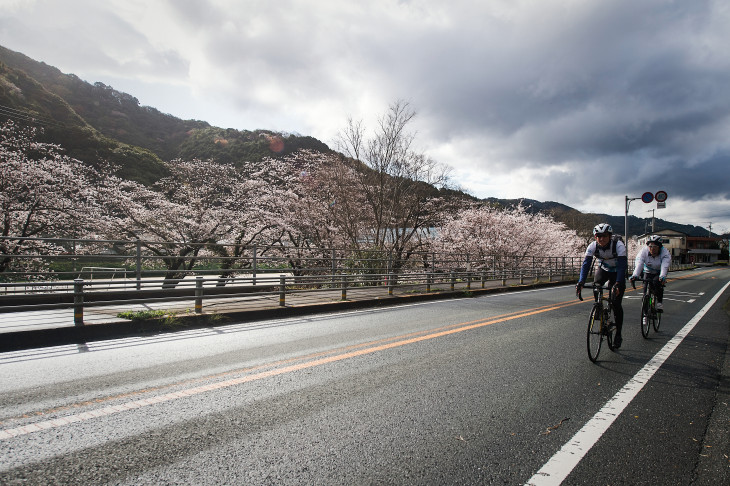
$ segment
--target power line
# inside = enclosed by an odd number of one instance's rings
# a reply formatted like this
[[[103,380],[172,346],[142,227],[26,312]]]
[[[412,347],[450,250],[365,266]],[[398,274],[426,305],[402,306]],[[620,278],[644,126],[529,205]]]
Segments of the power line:
[[[0,115],[4,115],[8,118],[24,122],[47,126],[52,126],[58,128],[63,128],[69,126],[58,121],[35,114],[27,110],[20,110],[4,105],[0,105]]]

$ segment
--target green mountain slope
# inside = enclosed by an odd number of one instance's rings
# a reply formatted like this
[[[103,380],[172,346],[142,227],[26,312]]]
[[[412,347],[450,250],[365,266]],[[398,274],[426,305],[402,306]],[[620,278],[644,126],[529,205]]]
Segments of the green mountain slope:
[[[93,164],[104,158],[122,166],[121,176],[147,183],[153,182],[165,173],[160,161],[176,159],[212,158],[220,162],[238,164],[258,161],[267,156],[283,156],[302,148],[329,151],[327,145],[309,136],[284,135],[268,130],[242,131],[213,127],[204,121],[182,120],[151,107],[141,106],[136,98],[100,83],[90,84],[71,74],[65,74],[56,68],[0,46],[0,116],[10,117],[43,126],[48,140],[64,146],[73,157]]]
[[[79,114],[60,93],[73,92],[78,85],[71,81],[69,85],[64,87],[56,85],[58,93],[54,92],[23,69],[13,67],[13,65],[38,64],[24,56],[0,47],[0,122],[9,119],[19,123],[30,124],[42,128],[41,140],[62,145],[69,155],[92,165],[99,165],[103,160],[121,166],[119,175],[128,179],[149,183],[165,175],[166,171],[159,157],[151,151],[125,143],[104,135]],[[76,77],[61,75],[58,71],[61,80],[71,80]],[[47,67],[47,71],[52,72],[55,68]]]

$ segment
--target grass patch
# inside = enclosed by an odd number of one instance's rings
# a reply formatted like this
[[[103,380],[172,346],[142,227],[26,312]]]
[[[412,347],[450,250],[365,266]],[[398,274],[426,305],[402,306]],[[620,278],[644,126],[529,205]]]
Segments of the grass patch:
[[[200,317],[209,324],[223,324],[231,319],[224,315],[216,313],[205,315],[195,315],[193,309],[187,309],[184,311],[158,310],[126,311],[117,314],[118,317],[134,321],[159,320],[163,327],[170,328],[185,326],[185,317]]]
[[[181,324],[181,322],[177,315],[174,311],[164,310],[143,310],[141,311],[126,311],[118,313],[117,317],[128,319],[135,321],[155,320],[159,320],[163,327],[175,327]]]
[[[144,320],[157,319],[162,318],[169,314],[169,311],[159,310],[144,310],[142,311],[126,311],[118,313],[116,317],[132,320],[134,321],[139,320]]]

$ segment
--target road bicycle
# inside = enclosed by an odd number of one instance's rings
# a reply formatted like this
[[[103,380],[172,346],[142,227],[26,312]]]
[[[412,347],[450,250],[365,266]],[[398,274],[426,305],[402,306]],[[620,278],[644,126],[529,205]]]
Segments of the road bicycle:
[[[610,350],[615,351],[614,341],[616,332],[613,305],[613,296],[611,291],[608,292],[608,297],[604,297],[604,286],[594,283],[591,286],[596,300],[591,310],[587,330],[587,349],[589,358],[592,362],[596,362],[601,349],[602,344],[604,337]],[[577,295],[582,302],[583,299],[580,291],[578,290]]]
[[[644,286],[641,310],[641,332],[643,337],[647,339],[649,334],[650,328],[653,327],[655,332],[658,332],[661,324],[661,319],[662,313],[657,311],[656,307],[657,299],[655,287],[656,283],[654,279],[636,278],[632,283],[632,287],[636,289],[635,281],[645,282],[647,285]]]

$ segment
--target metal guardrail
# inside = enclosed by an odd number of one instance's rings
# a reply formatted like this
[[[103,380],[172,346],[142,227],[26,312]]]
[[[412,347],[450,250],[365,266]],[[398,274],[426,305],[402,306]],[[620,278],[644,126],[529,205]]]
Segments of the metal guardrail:
[[[174,288],[164,288],[165,279],[146,279],[142,288],[138,290],[135,281],[77,279],[72,282],[49,282],[33,285],[44,292],[28,291],[28,284],[5,284],[7,295],[0,295],[0,313],[35,311],[74,308],[74,325],[84,325],[84,310],[102,307],[113,307],[119,312],[126,308],[163,302],[170,311],[194,308],[194,313],[202,314],[205,302],[215,302],[218,308],[228,305],[241,307],[257,299],[278,300],[278,305],[283,308],[294,295],[301,301],[306,301],[307,295],[317,293],[321,299],[321,292],[331,294],[329,300],[348,300],[348,294],[367,289],[371,295],[392,296],[394,291],[427,293],[453,291],[466,291],[486,287],[491,282],[492,286],[503,286],[537,282],[575,279],[577,269],[571,269],[569,273],[485,272],[433,272],[402,274],[389,273],[375,274],[349,274],[298,276],[283,274],[255,278],[250,277],[229,279],[225,286],[219,285],[219,279],[200,276],[183,280]]]
[[[550,267],[555,272],[580,264],[582,257],[575,256],[475,255],[443,249],[439,251],[410,251],[399,256],[391,251],[368,249],[319,248],[299,248],[282,244],[269,246],[133,240],[106,240],[0,237],[0,290],[4,281],[27,281],[70,280],[87,277],[86,272],[95,272],[94,278],[107,279],[122,273],[140,280],[147,278],[164,278],[173,280],[183,275],[210,275],[231,276],[250,275],[253,279],[271,273],[287,273],[306,275],[333,275],[341,273],[393,273],[468,271],[503,271],[514,269],[547,271]]]
[[[73,251],[57,255],[15,255],[20,259],[48,258],[53,262],[71,262],[94,259],[109,262],[134,262],[132,270],[123,265],[83,266],[80,271],[49,273],[24,272],[29,279],[21,279],[22,273],[0,272],[0,313],[66,309],[74,308],[75,323],[82,324],[85,309],[106,307],[109,312],[142,306],[165,305],[172,309],[189,308],[192,302],[195,313],[203,313],[204,303],[215,302],[216,310],[246,302],[278,299],[279,306],[287,306],[287,299],[295,296],[302,301],[308,293],[321,292],[340,293],[340,300],[348,300],[348,294],[363,289],[382,290],[382,295],[392,295],[395,290],[421,292],[469,290],[474,286],[484,287],[488,281],[494,286],[506,286],[529,282],[576,279],[584,257],[529,257],[493,256],[476,259],[463,254],[444,252],[413,253],[407,261],[394,261],[387,252],[326,249],[308,249],[310,257],[297,260],[296,268],[274,267],[290,256],[275,255],[263,258],[262,253],[303,251],[290,248],[262,249],[256,246],[244,248],[249,252],[244,258],[242,247],[236,247],[236,262],[249,257],[250,268],[222,268],[234,261],[227,257],[197,256],[197,268],[175,271],[145,268],[144,262],[159,261],[141,253],[145,243],[138,241],[55,240],[35,239],[38,243],[73,245]],[[123,244],[136,249],[130,254],[96,253],[92,255],[78,255],[76,250],[81,243],[94,246],[97,251],[103,246],[121,251]],[[689,265],[673,265],[673,271]]]

